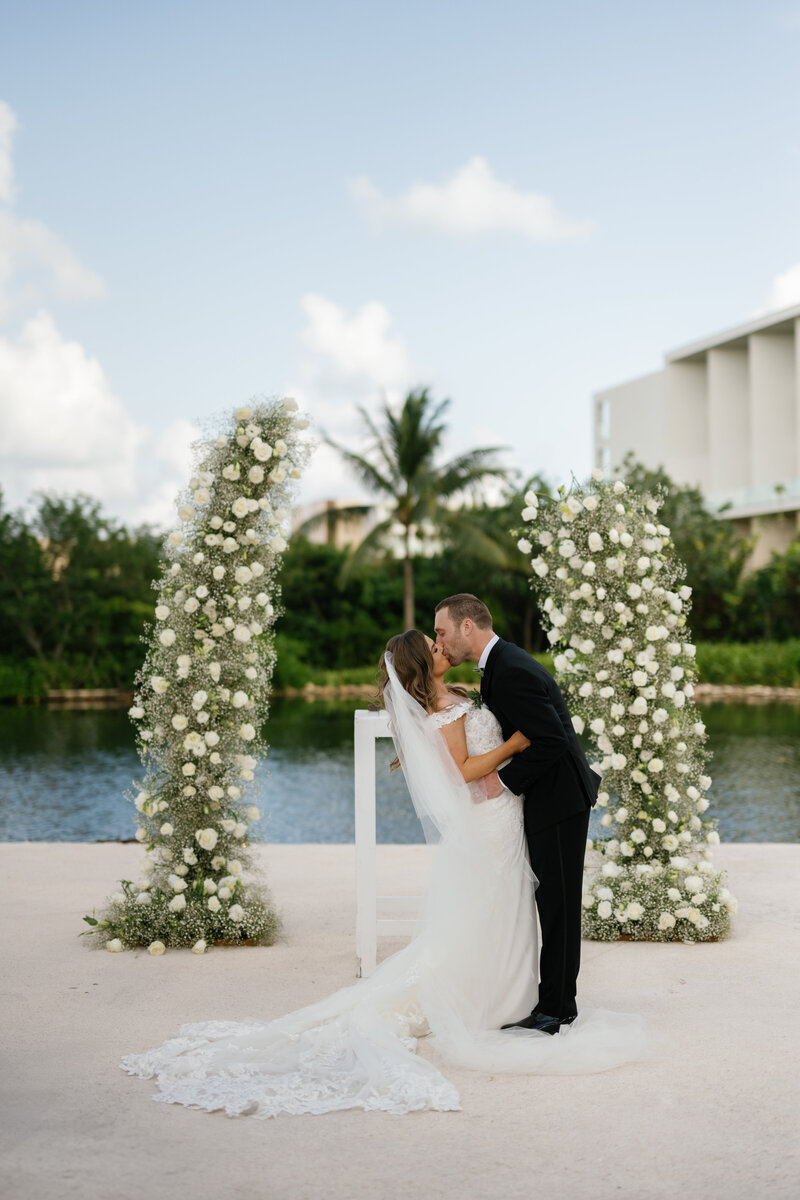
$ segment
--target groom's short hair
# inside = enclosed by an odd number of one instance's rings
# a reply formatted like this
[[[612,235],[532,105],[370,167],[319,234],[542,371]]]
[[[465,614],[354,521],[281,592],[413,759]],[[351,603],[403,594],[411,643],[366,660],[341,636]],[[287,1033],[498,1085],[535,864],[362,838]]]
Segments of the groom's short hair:
[[[442,609],[447,608],[451,618],[459,627],[465,619],[470,619],[479,629],[492,629],[492,616],[487,606],[475,595],[468,593],[459,593],[442,600],[436,607],[435,611],[438,612]]]

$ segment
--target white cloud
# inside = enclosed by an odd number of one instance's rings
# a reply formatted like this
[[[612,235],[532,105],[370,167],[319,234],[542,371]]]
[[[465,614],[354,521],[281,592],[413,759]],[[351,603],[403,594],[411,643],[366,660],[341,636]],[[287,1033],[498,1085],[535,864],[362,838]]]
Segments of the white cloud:
[[[17,126],[17,119],[9,105],[0,100],[0,201],[10,203],[13,198],[13,169],[12,148],[13,136]]]
[[[10,210],[0,211],[0,318],[4,317],[13,309],[32,307],[51,297],[81,301],[99,298],[105,295],[105,285],[99,275],[84,264],[65,242],[40,221],[15,216]],[[13,174],[12,141],[17,124],[15,115],[7,104],[0,100],[0,200],[10,206],[13,201]]]
[[[429,229],[455,236],[472,236],[501,232],[517,233],[534,242],[547,242],[584,237],[591,231],[592,222],[572,220],[560,213],[550,197],[540,193],[519,191],[512,185],[497,179],[485,158],[475,156],[443,184],[416,183],[395,199],[384,196],[366,176],[348,181],[349,190],[362,212],[377,227],[394,225],[413,228]]]
[[[100,276],[83,264],[67,244],[40,222],[17,218],[11,213],[0,211],[0,318],[13,309],[33,307],[49,297],[80,301],[102,298],[105,294],[105,286]]]
[[[778,310],[800,304],[800,262],[792,266],[773,280],[767,299],[767,311]]]
[[[199,434],[187,421],[177,421],[158,433],[137,424],[112,389],[100,365],[79,343],[63,338],[49,314],[42,312],[26,322],[17,338],[0,338],[0,473],[7,505],[25,504],[34,490],[47,490],[65,493],[85,492],[100,499],[106,510],[134,524],[145,520],[161,526],[173,523],[175,494],[188,479],[189,445]]]
[[[414,373],[404,341],[399,335],[389,333],[392,319],[386,307],[378,301],[369,301],[351,316],[340,306],[318,294],[306,294],[302,300],[302,308],[307,321],[301,337],[307,352],[306,365],[315,377],[318,386],[330,391],[344,388],[367,394],[379,391],[394,392],[410,387]]]
[[[302,350],[295,381],[284,390],[295,398],[311,416],[315,426],[342,443],[355,448],[364,448],[364,429],[356,407],[363,406],[377,417],[379,405],[385,400],[395,404],[412,388],[420,386],[424,378],[413,363],[403,338],[392,330],[392,317],[385,305],[377,301],[369,301],[352,313],[322,295],[309,292],[300,301],[306,322],[301,335]],[[318,445],[302,485],[302,501],[309,502],[323,498],[366,495],[344,466],[335,451],[325,445]]]

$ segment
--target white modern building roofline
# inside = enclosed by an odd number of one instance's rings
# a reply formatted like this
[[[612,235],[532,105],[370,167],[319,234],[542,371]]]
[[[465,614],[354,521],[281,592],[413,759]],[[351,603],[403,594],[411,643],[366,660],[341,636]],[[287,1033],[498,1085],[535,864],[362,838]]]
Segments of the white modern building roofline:
[[[753,334],[767,331],[772,334],[792,335],[795,321],[800,319],[800,304],[788,308],[761,315],[745,323],[665,353],[665,362],[686,361],[702,357],[712,348],[746,348],[748,338]]]
[[[700,487],[711,510],[740,523],[743,532],[759,535],[756,560],[767,561],[770,549],[783,549],[800,530],[800,304],[776,312],[760,315],[742,324],[667,352],[662,369],[594,394],[595,463],[607,474],[621,467],[628,453],[650,469],[662,468],[679,484]]]

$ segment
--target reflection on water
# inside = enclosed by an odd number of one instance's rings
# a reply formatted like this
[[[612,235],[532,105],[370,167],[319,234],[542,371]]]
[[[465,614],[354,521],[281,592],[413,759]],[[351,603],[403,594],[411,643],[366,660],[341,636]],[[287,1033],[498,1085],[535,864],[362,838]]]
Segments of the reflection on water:
[[[142,772],[134,749],[130,723],[124,711],[54,711],[43,707],[0,708],[0,841],[100,841],[132,838],[134,809],[121,795]],[[268,731],[271,752],[257,775],[254,798],[265,815],[253,832],[273,842],[351,842],[353,838],[353,712],[357,702],[285,700],[273,704]],[[703,709],[712,751],[712,809],[723,841],[797,841],[800,837],[800,706],[714,704]],[[388,738],[377,742],[377,829],[380,842],[407,843],[423,840],[400,772],[388,772],[393,750]]]

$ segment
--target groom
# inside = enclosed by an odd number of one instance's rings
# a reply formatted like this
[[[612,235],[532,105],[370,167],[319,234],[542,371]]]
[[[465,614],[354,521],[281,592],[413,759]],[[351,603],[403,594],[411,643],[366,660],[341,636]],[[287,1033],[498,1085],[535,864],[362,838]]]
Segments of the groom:
[[[435,611],[436,644],[454,666],[467,660],[475,662],[482,673],[481,697],[500,723],[504,739],[519,729],[532,741],[530,746],[499,771],[500,782],[511,792],[524,795],[524,822],[531,866],[540,883],[535,893],[541,931],[540,979],[537,1005],[532,1014],[515,1025],[554,1034],[577,1017],[576,988],[580,957],[582,875],[589,816],[597,796],[600,778],[589,766],[572,725],[562,694],[550,674],[519,647],[493,634],[491,614],[485,604],[472,594],[462,593],[441,600]]]

